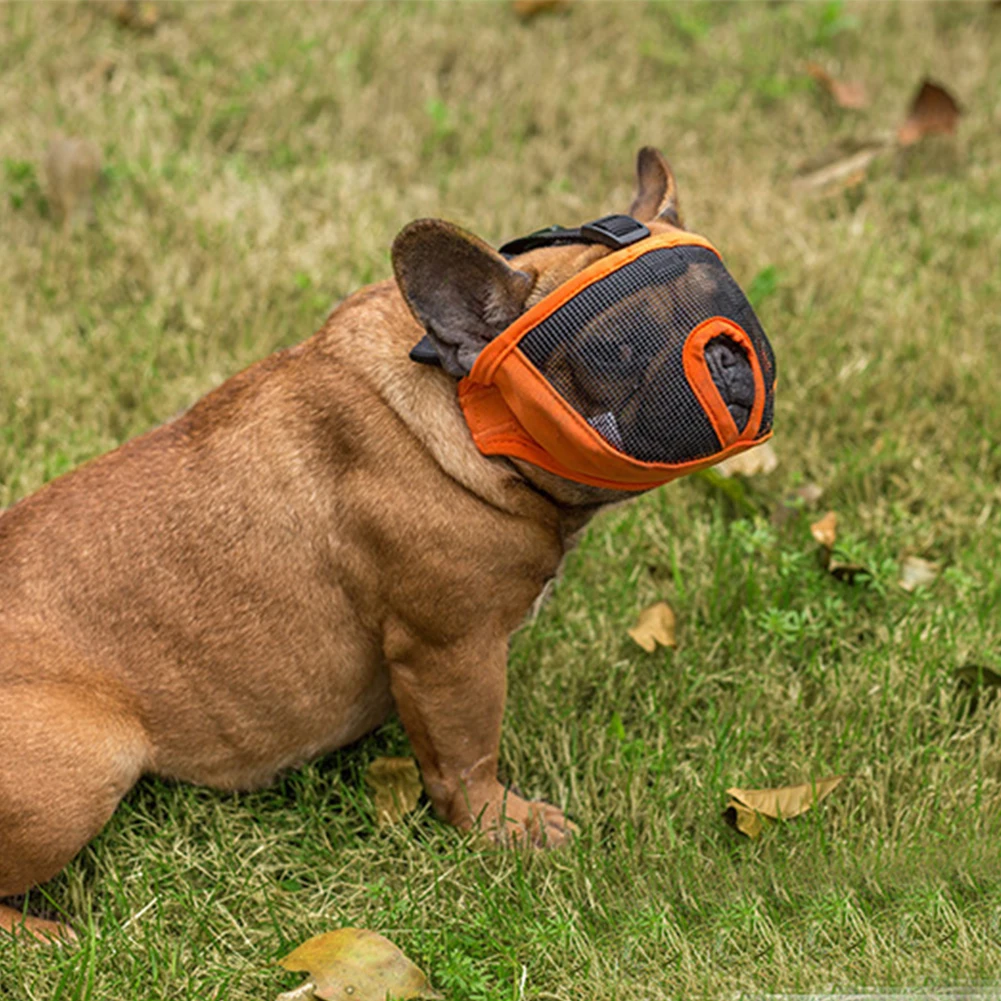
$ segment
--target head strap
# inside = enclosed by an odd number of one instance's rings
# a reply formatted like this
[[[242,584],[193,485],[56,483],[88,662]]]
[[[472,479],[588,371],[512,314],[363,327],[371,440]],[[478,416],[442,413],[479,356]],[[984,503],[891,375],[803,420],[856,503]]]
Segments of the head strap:
[[[554,225],[508,242],[499,248],[499,253],[509,259],[513,257],[540,247],[573,244],[600,244],[615,250],[623,249],[651,235],[647,227],[628,215],[611,214],[575,228],[566,228]],[[410,359],[421,364],[440,367],[441,361],[430,337],[425,335],[410,353]]]

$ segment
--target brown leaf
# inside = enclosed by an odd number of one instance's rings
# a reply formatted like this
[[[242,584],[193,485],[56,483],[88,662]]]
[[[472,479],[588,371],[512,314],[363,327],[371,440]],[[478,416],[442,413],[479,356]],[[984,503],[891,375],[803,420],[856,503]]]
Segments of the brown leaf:
[[[931,585],[938,576],[939,570],[938,564],[916,557],[907,557],[902,562],[899,584],[901,588],[909,592],[913,592],[919,587]]]
[[[377,933],[365,929],[343,928],[311,938],[280,960],[279,964],[288,970],[307,973],[311,980],[285,997],[309,997],[309,985],[317,998],[341,1001],[383,1001],[387,999],[440,998],[440,994],[433,990],[425,974],[416,966],[390,941]]]
[[[750,838],[755,839],[761,835],[763,828],[761,815],[738,802],[731,799],[728,803],[723,813],[723,818],[731,827]]]
[[[372,761],[366,772],[365,778],[368,785],[373,789],[377,823],[381,827],[396,824],[416,808],[423,788],[416,763],[411,758],[381,757]]]
[[[513,0],[512,5],[515,15],[524,20],[529,20],[542,13],[563,11],[569,6],[570,0]]]
[[[731,798],[748,809],[769,818],[787,820],[800,815],[827,797],[842,781],[845,776],[832,776],[809,783],[772,789],[754,790],[732,788],[725,790]]]
[[[955,134],[962,110],[955,99],[944,87],[925,78],[912,101],[908,117],[898,128],[897,139],[901,146],[911,145],[932,134]]]
[[[1001,674],[981,665],[969,664],[956,669],[953,673],[956,679],[972,687],[1001,687]]]
[[[139,0],[123,0],[115,5],[114,16],[121,26],[140,32],[153,32],[158,24],[159,16],[155,4],[151,2],[139,2]]]
[[[658,645],[672,648],[676,646],[675,628],[676,619],[672,609],[664,602],[658,602],[641,611],[635,626],[628,630],[628,635],[648,653],[653,653]]]
[[[828,511],[824,516],[810,526],[812,535],[818,543],[828,549],[832,549],[836,543],[837,535],[838,517],[835,511]]]
[[[869,103],[868,95],[864,83],[857,81],[841,81],[836,78],[820,65],[814,62],[809,62],[806,66],[806,72],[824,88],[838,106],[848,109],[861,109],[867,107]]]
[[[778,464],[777,456],[770,442],[766,442],[728,458],[716,464],[715,468],[722,476],[727,477],[738,475],[745,477],[768,474],[776,468]]]

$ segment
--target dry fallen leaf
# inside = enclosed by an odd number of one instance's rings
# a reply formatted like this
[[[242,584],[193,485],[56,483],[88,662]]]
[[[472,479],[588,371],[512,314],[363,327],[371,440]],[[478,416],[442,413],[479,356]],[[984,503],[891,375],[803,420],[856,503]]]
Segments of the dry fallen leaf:
[[[731,800],[724,814],[725,818],[740,831],[753,838],[761,833],[760,817],[787,820],[800,815],[827,797],[842,781],[845,776],[833,776],[810,783],[772,789],[754,790],[731,788],[726,791]],[[757,826],[752,822],[748,813],[757,819]]]
[[[158,24],[159,16],[156,6],[151,2],[140,2],[140,0],[119,0],[113,7],[114,17],[121,26],[140,32],[151,32],[155,30]]]
[[[897,139],[901,146],[911,145],[932,134],[955,134],[962,110],[955,99],[944,87],[925,78],[912,101],[908,117],[898,128]]]
[[[155,4],[151,2],[139,2],[139,0],[123,0],[115,5],[114,16],[120,25],[140,32],[151,32],[155,30],[158,24],[159,16]]]
[[[417,766],[413,758],[381,757],[371,761],[365,776],[367,784],[373,789],[377,823],[381,827],[398,823],[417,806],[422,790],[422,784]]]
[[[658,645],[672,648],[676,646],[675,629],[676,620],[672,609],[664,602],[657,602],[641,612],[635,626],[628,630],[628,635],[648,653],[653,653]]]
[[[907,557],[901,563],[901,574],[899,582],[900,587],[909,592],[913,592],[919,587],[931,585],[938,576],[939,568],[937,564],[917,557]]]
[[[837,535],[838,517],[835,511],[829,511],[821,518],[810,526],[812,535],[818,543],[828,549],[832,549],[836,543]]]
[[[432,988],[425,974],[404,955],[392,942],[377,933],[365,929],[344,928],[312,937],[278,962],[289,971],[307,972],[309,980],[294,991],[281,995],[279,1001],[311,997],[341,1001],[383,1001],[387,999],[442,998]]]
[[[718,463],[715,468],[722,476],[727,477],[738,475],[745,477],[768,474],[778,466],[778,460],[770,441],[757,446],[739,453]]]
[[[861,109],[867,107],[869,103],[867,92],[864,83],[857,81],[841,81],[836,78],[820,65],[814,62],[809,62],[806,66],[806,72],[824,88],[838,106],[848,109]]]
[[[570,0],[513,0],[512,6],[516,15],[524,20],[528,20],[542,13],[562,11],[569,6]]]
[[[761,817],[758,813],[733,799],[728,802],[723,814],[724,820],[732,827],[752,839],[756,839],[761,835],[763,828]]]

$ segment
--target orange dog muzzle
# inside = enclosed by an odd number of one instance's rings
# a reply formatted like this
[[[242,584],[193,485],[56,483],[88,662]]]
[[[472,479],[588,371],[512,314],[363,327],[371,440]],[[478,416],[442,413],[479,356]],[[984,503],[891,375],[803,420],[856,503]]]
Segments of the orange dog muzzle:
[[[458,384],[459,402],[480,453],[518,458],[575,482],[627,491],[648,490],[763,442],[771,435],[775,370],[773,351],[750,305],[709,240],[680,230],[653,237],[636,221],[620,215],[589,226],[622,220],[647,233],[569,279],[521,316],[483,349],[468,376]],[[537,234],[501,249],[558,241]]]

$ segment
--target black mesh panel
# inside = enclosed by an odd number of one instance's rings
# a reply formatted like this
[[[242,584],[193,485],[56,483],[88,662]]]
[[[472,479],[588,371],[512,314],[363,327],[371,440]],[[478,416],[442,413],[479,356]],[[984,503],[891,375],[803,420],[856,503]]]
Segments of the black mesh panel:
[[[761,435],[770,427],[774,362],[771,350],[750,304],[714,253],[702,247],[687,246],[650,251],[577,294],[520,340],[520,350],[579,414],[615,448],[632,457],[647,462],[677,463],[713,455],[722,445],[683,373],[682,350],[690,332],[703,321],[719,315],[741,326],[751,339],[764,375],[768,400]],[[753,400],[753,382],[748,386],[750,367],[742,347],[725,337],[716,337],[706,346],[707,367],[741,431],[746,426]]]

